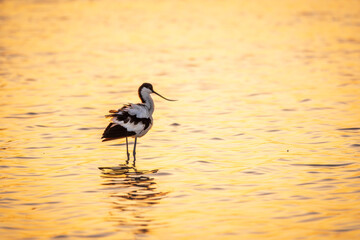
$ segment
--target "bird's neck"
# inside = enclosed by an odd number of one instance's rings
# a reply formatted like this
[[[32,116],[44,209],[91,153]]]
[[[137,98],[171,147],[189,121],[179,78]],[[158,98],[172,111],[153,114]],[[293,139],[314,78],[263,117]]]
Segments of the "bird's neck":
[[[154,110],[154,102],[150,95],[151,94],[142,94],[140,97],[142,101],[149,110],[151,115],[153,114]]]

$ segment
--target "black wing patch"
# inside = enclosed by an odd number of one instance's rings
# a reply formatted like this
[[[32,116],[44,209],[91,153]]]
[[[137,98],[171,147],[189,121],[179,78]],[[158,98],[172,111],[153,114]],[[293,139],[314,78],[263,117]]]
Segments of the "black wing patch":
[[[147,129],[151,123],[151,119],[149,118],[139,118],[135,116],[131,115],[126,111],[121,112],[107,115],[104,117],[116,117],[117,122],[118,121],[121,121],[125,123],[125,124],[129,122],[132,123],[136,124],[140,123],[144,124],[144,129]]]
[[[110,123],[105,130],[102,136],[102,138],[105,138],[101,141],[107,141],[125,137],[134,136],[136,133],[132,131],[128,131],[127,129],[120,125],[114,123]]]

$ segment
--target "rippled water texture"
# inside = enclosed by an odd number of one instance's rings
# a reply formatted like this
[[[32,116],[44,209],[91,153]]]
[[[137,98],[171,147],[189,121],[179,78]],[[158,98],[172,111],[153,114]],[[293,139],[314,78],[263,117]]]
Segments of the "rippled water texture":
[[[112,1],[40,1],[2,0],[0,4],[0,97],[1,101],[0,220],[0,239],[258,239],[360,239],[360,1],[321,0],[317,1],[268,0],[248,1]],[[168,102],[155,96],[154,126],[149,133],[138,141],[136,165],[125,165],[126,155],[124,141],[101,142],[100,137],[108,122],[104,117],[109,109],[116,109],[129,102],[138,103],[137,88],[144,82],[151,82],[158,93],[180,101]]]

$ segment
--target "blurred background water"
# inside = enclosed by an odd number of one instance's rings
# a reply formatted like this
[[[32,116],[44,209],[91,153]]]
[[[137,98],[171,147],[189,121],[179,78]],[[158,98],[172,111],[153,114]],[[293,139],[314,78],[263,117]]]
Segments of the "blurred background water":
[[[2,0],[0,4],[0,120],[1,151],[0,168],[0,234],[2,239],[314,239],[360,239],[360,98],[360,4],[358,0],[280,1],[259,0],[255,1],[150,1],[40,1]],[[116,109],[129,102],[138,103],[137,88],[144,82],[150,82],[159,93],[178,102],[168,102],[155,96],[154,127],[138,143],[136,168],[116,171],[97,169],[124,164],[126,158],[124,141],[100,142],[100,136],[108,123],[104,116],[109,109]]]

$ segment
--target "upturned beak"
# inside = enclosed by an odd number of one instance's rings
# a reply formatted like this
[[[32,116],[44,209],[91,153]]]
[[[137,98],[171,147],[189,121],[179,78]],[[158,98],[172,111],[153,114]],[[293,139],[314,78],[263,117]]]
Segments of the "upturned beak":
[[[172,100],[164,97],[158,93],[154,91],[152,92],[164,99],[168,101],[178,101],[176,100]]]

